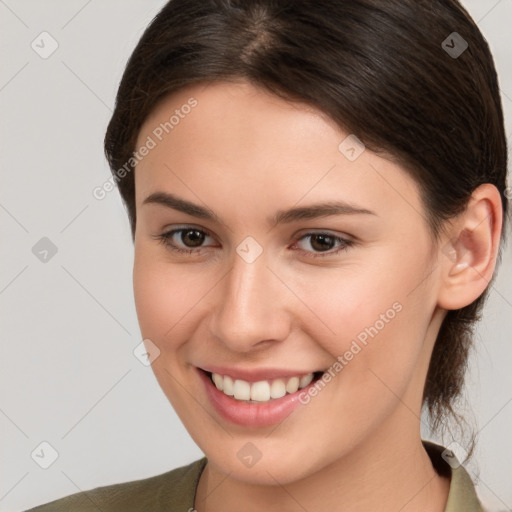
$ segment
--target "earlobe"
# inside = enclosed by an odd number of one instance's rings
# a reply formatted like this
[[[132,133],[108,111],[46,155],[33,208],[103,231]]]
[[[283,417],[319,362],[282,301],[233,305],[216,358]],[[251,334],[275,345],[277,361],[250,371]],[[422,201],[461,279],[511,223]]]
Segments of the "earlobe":
[[[470,304],[484,292],[492,278],[496,265],[502,226],[502,206],[500,193],[494,185],[484,184],[475,189],[464,213],[460,215],[454,223],[450,233],[452,238],[440,247],[440,260],[442,267],[442,277],[443,281],[439,290],[438,305],[446,310],[459,309]]]

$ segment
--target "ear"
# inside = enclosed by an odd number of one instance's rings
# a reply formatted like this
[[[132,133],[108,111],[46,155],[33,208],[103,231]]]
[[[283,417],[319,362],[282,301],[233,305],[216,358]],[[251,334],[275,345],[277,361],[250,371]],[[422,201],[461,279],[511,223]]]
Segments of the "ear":
[[[447,236],[443,238],[440,248],[439,260],[441,265],[442,280],[438,296],[438,305],[442,308],[449,310],[459,309],[468,305],[478,298],[488,286],[495,270],[502,227],[502,203],[500,193],[494,185],[488,184],[482,184],[474,191],[464,212],[452,223]]]

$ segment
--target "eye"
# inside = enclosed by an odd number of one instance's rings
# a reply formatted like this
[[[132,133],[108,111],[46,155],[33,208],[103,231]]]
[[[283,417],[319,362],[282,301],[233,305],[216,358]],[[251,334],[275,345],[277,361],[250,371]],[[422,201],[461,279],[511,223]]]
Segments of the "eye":
[[[211,238],[211,235],[205,230],[193,227],[189,227],[183,228],[174,229],[165,233],[155,236],[155,238],[161,240],[159,241],[174,252],[190,254],[199,252],[199,249],[203,248],[202,244],[207,237]],[[185,249],[177,244],[177,239],[179,243],[184,244]]]
[[[324,232],[312,232],[304,235],[292,246],[292,250],[296,250],[309,257],[326,257],[335,255],[342,251],[348,250],[356,242]],[[206,230],[193,227],[182,227],[154,236],[158,240],[173,252],[192,255],[198,255],[202,249],[208,247],[203,245],[206,238],[212,238],[211,234]],[[313,249],[313,251],[300,248],[299,249],[293,248],[304,239],[309,239],[309,244]],[[332,249],[338,244],[336,250]]]
[[[321,251],[318,253],[312,252],[308,250],[300,249],[295,249],[312,257],[325,257],[332,256],[339,253],[339,252],[348,250],[355,242],[351,240],[344,239],[344,238],[327,233],[321,232],[315,232],[313,233],[308,233],[300,238],[295,245],[302,240],[309,239],[308,245],[309,245],[316,251]],[[331,250],[336,243],[340,244],[335,250]]]

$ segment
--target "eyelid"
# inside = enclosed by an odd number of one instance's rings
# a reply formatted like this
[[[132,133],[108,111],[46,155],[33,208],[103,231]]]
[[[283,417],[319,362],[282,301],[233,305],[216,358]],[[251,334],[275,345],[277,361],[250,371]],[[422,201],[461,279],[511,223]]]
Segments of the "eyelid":
[[[293,237],[299,239],[306,235],[311,234],[324,234],[329,236],[342,238],[348,241],[356,241],[357,239],[356,237],[345,232],[338,232],[334,230],[326,228],[306,228],[300,230],[293,235]]]

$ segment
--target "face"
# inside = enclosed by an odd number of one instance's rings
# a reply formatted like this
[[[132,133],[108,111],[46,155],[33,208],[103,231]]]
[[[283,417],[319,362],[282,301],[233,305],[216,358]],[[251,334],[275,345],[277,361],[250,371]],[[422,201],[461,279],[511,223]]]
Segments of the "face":
[[[140,131],[137,146],[150,148],[135,169],[137,223],[135,238],[134,289],[139,325],[149,353],[156,357],[151,364],[160,386],[196,442],[217,470],[248,483],[292,482],[387,443],[417,436],[424,380],[435,335],[436,292],[439,277],[433,264],[434,252],[416,182],[396,164],[359,146],[351,136],[311,106],[285,101],[246,83],[216,83],[190,86],[170,96],[158,105]]]

